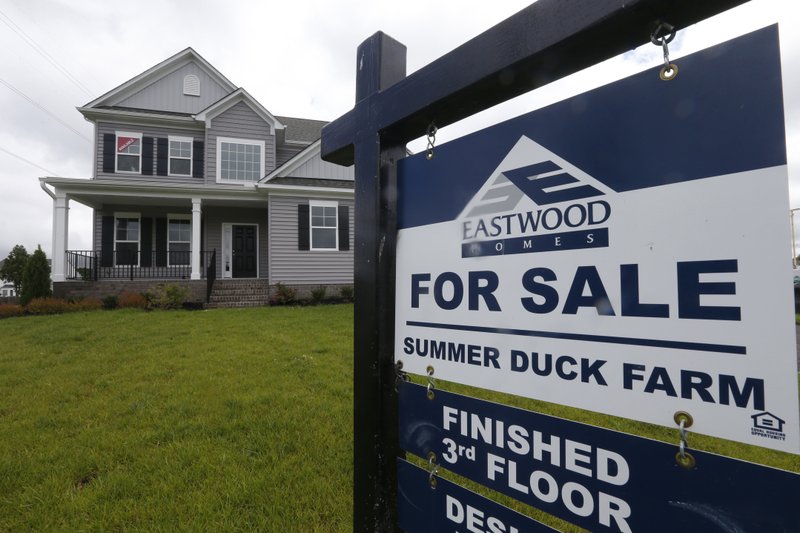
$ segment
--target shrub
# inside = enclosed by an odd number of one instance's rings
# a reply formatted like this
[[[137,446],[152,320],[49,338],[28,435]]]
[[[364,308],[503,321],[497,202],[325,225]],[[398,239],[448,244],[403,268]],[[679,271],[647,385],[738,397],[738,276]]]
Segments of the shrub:
[[[35,298],[29,301],[24,310],[29,314],[38,315],[58,314],[71,311],[70,304],[64,300],[59,298]]]
[[[124,291],[118,296],[117,303],[119,308],[136,308],[145,309],[148,305],[148,300],[143,294],[126,291]]]
[[[189,288],[174,284],[159,285],[147,292],[147,299],[150,307],[158,309],[177,309],[181,308],[183,303],[187,298],[189,294]]]
[[[318,287],[311,290],[310,292],[313,303],[319,303],[325,298],[327,290],[326,286],[323,285]]]
[[[76,271],[81,278],[82,281],[92,281],[93,279],[93,272],[91,268],[87,268],[86,267],[82,268],[77,268]]]
[[[340,294],[340,295],[344,300],[348,301],[352,301],[353,299],[354,294],[354,290],[352,286],[343,286],[339,288]]]
[[[97,298],[85,298],[74,302],[71,305],[71,310],[78,311],[94,311],[99,310],[103,308],[103,303]]]
[[[17,316],[22,316],[24,313],[24,309],[21,305],[11,304],[0,304],[0,319],[12,317]]]
[[[51,297],[50,272],[50,268],[45,254],[40,246],[33,253],[28,260],[25,266],[23,273],[22,291],[20,297],[20,303],[25,306],[34,299]]]
[[[118,307],[119,299],[118,295],[107,295],[101,299],[103,309],[112,310]]]
[[[275,285],[275,289],[270,299],[272,305],[286,305],[295,302],[297,293],[296,289],[286,286],[280,282]]]

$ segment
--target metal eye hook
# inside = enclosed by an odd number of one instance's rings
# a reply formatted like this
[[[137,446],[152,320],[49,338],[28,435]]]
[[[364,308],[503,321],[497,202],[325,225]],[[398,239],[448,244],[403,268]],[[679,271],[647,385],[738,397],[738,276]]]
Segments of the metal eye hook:
[[[435,391],[435,379],[433,378],[434,370],[433,366],[429,365],[427,368],[428,379],[427,392],[427,397],[429,400],[433,400],[435,396],[434,389]]]
[[[675,78],[678,73],[678,67],[674,63],[670,63],[669,58],[669,53],[668,44],[677,36],[673,25],[661,22],[651,34],[650,39],[653,44],[662,47],[664,60],[664,64],[659,73],[660,78],[665,81],[669,81]]]
[[[428,127],[426,132],[427,140],[426,159],[430,161],[433,157],[433,152],[435,141],[435,137],[438,130],[434,122],[431,122]]]

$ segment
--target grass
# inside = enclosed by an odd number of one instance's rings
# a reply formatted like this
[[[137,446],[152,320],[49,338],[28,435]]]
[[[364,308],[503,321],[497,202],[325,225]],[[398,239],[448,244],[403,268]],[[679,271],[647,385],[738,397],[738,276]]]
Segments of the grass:
[[[0,323],[0,531],[43,530],[348,531],[352,529],[352,305],[297,308],[144,313],[140,311],[93,312],[58,316],[11,318]]]
[[[352,305],[145,313],[134,309],[0,320],[0,524],[0,532],[33,530],[106,531],[350,531],[352,527]],[[676,430],[439,381],[439,388],[677,444]],[[689,447],[800,472],[800,456],[689,433]],[[442,470],[442,475],[567,532],[580,529]]]

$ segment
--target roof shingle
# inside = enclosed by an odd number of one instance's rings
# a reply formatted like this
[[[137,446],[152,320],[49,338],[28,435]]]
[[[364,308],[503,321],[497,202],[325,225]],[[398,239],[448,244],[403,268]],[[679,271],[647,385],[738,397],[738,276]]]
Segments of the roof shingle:
[[[286,140],[300,142],[309,144],[315,141],[321,137],[321,130],[328,122],[324,121],[300,118],[280,116],[275,117],[286,126],[285,132]]]

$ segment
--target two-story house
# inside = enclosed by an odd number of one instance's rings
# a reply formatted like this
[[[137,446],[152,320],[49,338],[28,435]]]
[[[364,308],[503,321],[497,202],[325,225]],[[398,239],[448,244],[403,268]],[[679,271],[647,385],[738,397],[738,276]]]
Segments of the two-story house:
[[[353,169],[330,164],[320,159],[321,121],[274,115],[243,89],[233,84],[191,48],[187,48],[78,109],[95,128],[92,179],[41,178],[42,187],[53,199],[53,277],[55,295],[116,293],[125,288],[141,291],[156,282],[179,282],[191,287],[196,300],[204,297],[209,278],[217,291],[230,280],[249,279],[248,291],[282,284],[306,290],[323,285],[333,290],[353,283]],[[70,250],[67,239],[69,202],[73,200],[93,208],[93,250]]]

